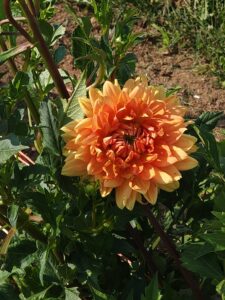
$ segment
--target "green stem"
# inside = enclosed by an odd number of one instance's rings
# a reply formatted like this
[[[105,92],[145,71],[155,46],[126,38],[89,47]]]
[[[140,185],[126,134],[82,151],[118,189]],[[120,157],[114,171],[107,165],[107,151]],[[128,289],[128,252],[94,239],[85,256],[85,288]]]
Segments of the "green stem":
[[[32,30],[34,39],[36,43],[36,45],[41,55],[50,74],[61,97],[67,99],[70,97],[70,96],[65,85],[61,76],[57,68],[51,55],[48,47],[39,29],[39,27],[35,17],[32,15],[29,9],[24,0],[18,0],[26,16],[31,29]]]

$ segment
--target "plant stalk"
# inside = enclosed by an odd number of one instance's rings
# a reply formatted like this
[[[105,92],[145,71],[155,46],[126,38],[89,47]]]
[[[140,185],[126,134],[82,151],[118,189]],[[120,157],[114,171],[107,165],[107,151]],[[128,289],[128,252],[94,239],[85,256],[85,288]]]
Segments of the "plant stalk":
[[[150,208],[148,206],[148,209],[144,211],[155,231],[159,236],[164,246],[167,250],[169,255],[174,261],[177,267],[185,280],[191,289],[194,296],[196,300],[205,300],[205,297],[204,297],[200,288],[195,278],[194,278],[192,273],[182,266],[182,265],[179,254],[178,253],[175,246],[169,237],[163,229],[153,214]]]
[[[7,17],[10,22],[30,43],[33,43],[33,39],[32,38],[14,18],[13,18],[10,6],[10,0],[3,0],[4,2],[4,7],[5,13]]]
[[[18,0],[25,14],[31,29],[32,30],[34,39],[36,43],[36,45],[41,55],[50,74],[61,97],[65,99],[69,99],[70,96],[65,85],[56,65],[55,64],[48,47],[39,29],[39,27],[36,18],[33,16],[24,0]]]

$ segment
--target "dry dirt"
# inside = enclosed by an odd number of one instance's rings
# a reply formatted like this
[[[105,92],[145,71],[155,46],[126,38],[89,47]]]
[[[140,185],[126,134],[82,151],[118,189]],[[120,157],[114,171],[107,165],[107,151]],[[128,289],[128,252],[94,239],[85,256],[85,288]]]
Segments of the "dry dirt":
[[[175,52],[169,53],[162,49],[160,44],[156,42],[154,37],[150,34],[146,40],[134,48],[133,50],[138,59],[136,70],[136,75],[144,74],[148,77],[150,82],[157,85],[162,84],[168,88],[180,87],[179,94],[182,102],[189,107],[189,115],[194,118],[203,112],[208,111],[225,111],[225,89],[220,88],[216,77],[210,76],[206,74],[202,74],[201,70],[204,69],[204,59],[199,60],[194,55],[187,51],[179,49]],[[57,11],[53,19],[53,23],[58,24],[63,24],[66,28],[65,36],[62,38],[61,42],[68,46],[68,53],[60,67],[64,68],[72,75],[78,73],[73,66],[73,58],[69,53],[71,41],[71,34],[75,26],[75,22],[72,17],[61,4],[57,6]],[[139,25],[137,28],[138,31],[152,30],[149,28],[143,28]],[[225,128],[225,122],[223,119],[218,126]],[[0,73],[6,70],[6,66],[0,66]],[[6,76],[4,80],[11,80],[10,76]]]

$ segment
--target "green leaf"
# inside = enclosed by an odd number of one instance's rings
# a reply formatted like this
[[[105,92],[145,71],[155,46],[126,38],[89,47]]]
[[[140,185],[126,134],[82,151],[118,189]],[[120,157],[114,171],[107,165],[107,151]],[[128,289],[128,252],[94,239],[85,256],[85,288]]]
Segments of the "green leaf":
[[[216,290],[218,294],[222,296],[222,300],[225,300],[225,279],[223,280],[216,286]]]
[[[12,286],[14,285],[7,284],[3,284],[1,285],[0,286],[0,299],[3,300],[19,300],[19,297],[16,292],[14,287]]]
[[[145,288],[145,292],[144,295],[141,296],[141,300],[150,300],[148,299],[155,300],[159,300],[163,297],[162,296],[158,287],[158,282],[157,275],[155,275],[152,279],[149,285]]]
[[[52,288],[53,284],[51,285],[42,291],[31,296],[26,299],[29,300],[37,300],[46,299],[45,294],[46,296],[47,291]]]
[[[60,151],[59,142],[59,132],[56,125],[56,118],[54,117],[51,103],[50,104],[50,101],[46,102],[42,102],[40,108],[40,119],[41,123],[40,125],[42,129],[43,137],[43,146],[48,149],[52,152],[52,154],[59,156]]]
[[[65,288],[65,300],[81,300],[80,296],[79,296],[80,294],[77,287],[72,287],[74,288]]]
[[[54,55],[54,60],[56,64],[60,63],[65,56],[67,52],[66,47],[63,45],[61,45],[55,50]]]
[[[28,148],[27,146],[21,145],[20,141],[19,141],[18,137],[12,134],[11,136],[10,134],[7,138],[0,140],[0,163],[5,163],[12,155],[16,154],[20,151]]]
[[[12,205],[10,206],[12,207],[10,207],[8,216],[10,224],[11,224],[11,226],[16,228],[16,226],[18,215],[19,206],[14,204]]]
[[[94,298],[92,299],[97,300],[114,300],[116,299],[112,296],[110,296],[97,289],[92,286],[90,286],[92,293]]]
[[[45,250],[42,254],[40,258],[40,267],[39,278],[42,285],[43,287],[44,285],[44,275],[47,263],[48,263],[49,252],[48,248],[47,250]]]
[[[116,76],[119,80],[121,84],[123,84],[134,74],[136,65],[137,59],[136,55],[133,53],[129,53],[120,61]]]
[[[214,253],[209,253],[205,255],[201,256],[198,256],[202,254],[200,254],[200,250],[198,251],[198,255],[196,258],[196,244],[195,246],[191,245],[186,248],[183,252],[181,257],[184,267],[191,271],[199,274],[200,276],[218,280],[218,281],[222,279],[224,277],[217,259]],[[211,251],[210,247],[207,251],[211,252]],[[203,252],[204,251],[204,247],[202,247]]]
[[[0,270],[0,285],[4,283],[5,283],[5,282],[9,277],[11,274],[12,273],[8,273],[10,272],[4,270]]]
[[[28,49],[32,47],[32,46],[29,42],[25,42],[18,46],[12,48],[8,50],[1,53],[0,54],[0,65],[7,61],[8,59],[13,58],[13,57],[18,55],[18,54],[22,53]]]
[[[196,125],[200,126],[204,126],[206,129],[211,130],[215,128],[217,124],[217,123],[223,115],[225,113],[221,112],[204,112],[199,116],[195,122]]]
[[[85,72],[83,72],[78,82],[77,83],[73,93],[65,109],[65,115],[64,119],[65,119],[65,116],[68,119],[76,119],[83,118],[83,116],[84,116],[79,104],[78,99],[81,97],[85,97],[86,95],[86,79]],[[68,121],[66,120],[64,120],[64,121]]]
[[[215,233],[211,233],[205,234],[202,236],[204,240],[205,240],[214,246],[214,250],[217,251],[224,251],[225,249],[225,232],[213,232]]]
[[[221,171],[220,163],[219,159],[219,155],[216,141],[214,136],[204,128],[200,128],[200,127],[195,126],[193,127],[203,145],[203,155],[204,155],[206,160],[218,171]]]
[[[50,45],[51,41],[52,41],[53,33],[53,27],[46,21],[42,19],[40,20],[39,21],[39,26],[42,34],[44,38],[48,45]]]

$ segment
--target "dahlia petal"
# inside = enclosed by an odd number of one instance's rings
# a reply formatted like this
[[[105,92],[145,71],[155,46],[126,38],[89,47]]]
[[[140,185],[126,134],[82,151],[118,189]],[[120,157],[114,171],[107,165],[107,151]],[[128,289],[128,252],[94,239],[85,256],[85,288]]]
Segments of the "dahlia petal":
[[[75,130],[81,129],[82,127],[82,129],[91,128],[92,123],[92,119],[90,118],[84,118],[86,119],[82,119],[75,127]]]
[[[124,85],[123,90],[127,92],[131,91],[136,85],[135,81],[132,79],[130,79],[126,81]]]
[[[87,173],[86,171],[87,165],[84,161],[77,159],[70,160],[69,158],[68,162],[66,159],[65,164],[62,169],[61,174],[65,176],[79,176],[86,175]]]
[[[105,197],[110,194],[113,188],[104,186],[104,183],[100,181],[100,192],[102,197]]]
[[[87,169],[88,175],[95,175],[101,173],[102,171],[103,164],[99,163],[94,159],[96,158],[92,158],[89,163],[88,163],[86,167]]]
[[[130,197],[128,199],[126,204],[126,208],[131,211],[132,210],[133,210],[136,200],[137,196],[137,193],[133,190],[131,193]]]
[[[186,160],[180,161],[174,164],[174,165],[177,169],[182,171],[189,170],[196,167],[197,165],[198,167],[198,161],[195,159],[189,156],[185,159]]]
[[[148,202],[152,204],[153,206],[156,203],[158,195],[158,189],[157,185],[151,182],[150,185],[150,186],[146,194],[144,194],[144,196]]]
[[[116,178],[114,179],[104,180],[104,185],[105,187],[109,187],[114,188],[119,186],[123,183],[123,179],[121,178]]]
[[[149,180],[155,176],[155,169],[154,167],[150,165],[150,166],[146,164],[143,171],[139,174],[139,178],[143,180]]]
[[[177,163],[177,158],[173,156],[168,156],[170,157],[160,157],[152,163],[155,166],[159,168],[167,167],[168,166],[175,163],[176,161]]]
[[[116,103],[119,97],[121,91],[119,87],[114,85],[112,82],[108,81],[106,81],[103,86],[103,95],[106,96],[107,96],[115,101],[115,103]]]
[[[79,98],[78,101],[81,108],[83,112],[88,118],[92,116],[93,114],[93,108],[89,99],[87,98]]]
[[[198,149],[199,148],[195,145],[194,145],[186,152],[189,154],[190,154],[197,151]]]
[[[116,202],[118,207],[122,209],[123,208],[126,206],[128,199],[130,196],[132,192],[132,190],[129,186],[129,182],[127,180],[123,182],[124,183],[120,186],[116,188]]]
[[[175,181],[168,184],[164,185],[158,185],[159,188],[167,192],[172,192],[177,189],[178,189],[180,185],[179,182],[180,181]]]
[[[171,176],[173,180],[173,181],[177,181],[178,180],[182,177],[180,173],[176,167],[177,166],[171,165],[170,166],[164,167],[163,170],[165,172]]]
[[[141,180],[140,178],[136,177],[134,179],[129,182],[129,186],[134,190],[140,193],[145,194],[147,191],[149,187],[150,183],[149,179],[148,181]]]
[[[162,171],[162,170],[155,167],[154,169],[155,171],[155,175],[152,179],[152,181],[156,184],[167,184],[173,181],[173,178],[169,174],[164,171]]]
[[[132,91],[130,91],[129,96],[131,99],[143,98],[142,97],[145,91],[143,87],[140,85],[138,85],[134,87]]]
[[[89,90],[89,94],[90,100],[93,106],[96,101],[97,100],[102,99],[103,97],[102,92],[99,90],[93,87],[92,86]]]
[[[171,146],[172,152],[174,154],[172,155],[176,157],[178,161],[186,159],[188,155],[187,154],[184,150],[176,146]]]
[[[181,148],[185,151],[186,151],[190,150],[197,141],[197,140],[198,139],[193,136],[188,135],[184,134],[180,137],[180,138],[175,144],[174,146]]]

